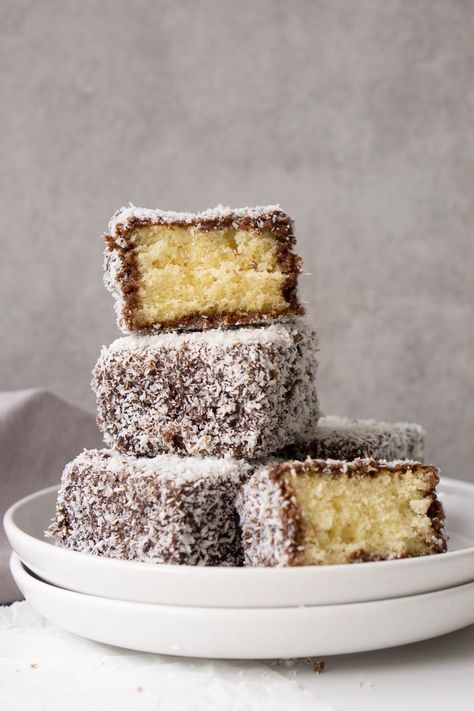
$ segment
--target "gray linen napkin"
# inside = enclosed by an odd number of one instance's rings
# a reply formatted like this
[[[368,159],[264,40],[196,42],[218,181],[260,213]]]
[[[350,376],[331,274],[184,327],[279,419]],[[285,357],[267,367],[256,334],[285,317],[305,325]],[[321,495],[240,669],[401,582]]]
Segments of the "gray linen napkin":
[[[0,513],[2,518],[7,508],[18,499],[45,487],[58,483],[65,464],[85,448],[103,447],[101,435],[96,425],[94,416],[44,390],[32,389],[0,393]],[[22,599],[10,575],[9,568],[10,548],[2,526],[0,526],[0,604]]]

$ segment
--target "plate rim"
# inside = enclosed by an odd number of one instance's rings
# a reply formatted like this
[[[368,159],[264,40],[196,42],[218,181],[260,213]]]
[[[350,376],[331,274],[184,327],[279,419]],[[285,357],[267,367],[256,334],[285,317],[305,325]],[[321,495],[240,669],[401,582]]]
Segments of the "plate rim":
[[[474,624],[473,590],[474,581],[436,591],[383,600],[370,600],[339,605],[300,605],[282,608],[230,608],[163,605],[105,598],[56,587],[31,574],[17,554],[12,554],[10,562],[13,576],[34,609],[53,623],[77,635],[99,642],[124,648],[177,657],[217,659],[285,659],[321,655],[350,654],[401,646],[444,635]]]
[[[20,566],[23,573],[33,580],[39,586],[51,588],[58,594],[70,597],[87,599],[101,605],[107,605],[111,604],[115,607],[128,606],[145,610],[152,608],[159,608],[175,614],[189,612],[222,615],[239,614],[243,616],[247,613],[257,614],[278,611],[284,612],[290,610],[305,610],[315,608],[327,611],[328,607],[335,609],[343,607],[349,611],[351,607],[355,612],[365,606],[371,606],[386,607],[407,602],[414,603],[431,598],[438,598],[470,588],[474,591],[474,580],[458,585],[451,586],[437,590],[411,595],[407,595],[390,598],[358,601],[346,603],[338,603],[330,605],[300,605],[276,607],[206,607],[186,605],[174,605],[154,603],[148,603],[100,596],[67,589],[44,580],[29,569],[27,564],[13,551],[10,557],[10,567]]]

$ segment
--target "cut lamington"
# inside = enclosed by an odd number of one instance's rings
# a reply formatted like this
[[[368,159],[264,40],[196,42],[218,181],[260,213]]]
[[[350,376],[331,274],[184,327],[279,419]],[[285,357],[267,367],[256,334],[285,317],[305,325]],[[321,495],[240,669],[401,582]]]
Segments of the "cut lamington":
[[[151,330],[198,329],[259,323],[301,314],[304,310],[297,297],[297,282],[301,261],[293,251],[295,240],[292,220],[277,206],[234,209],[219,207],[199,213],[178,213],[130,206],[119,210],[110,221],[106,241],[104,282],[114,296],[119,327],[126,333]]]
[[[304,459],[308,456],[317,459],[332,459],[349,461],[359,458],[366,458],[383,459],[388,461],[406,459],[422,462],[424,457],[424,430],[419,424],[399,422],[395,423],[379,422],[372,420],[351,419],[334,416],[326,416],[319,419],[313,438],[308,446],[286,448],[283,454],[287,458]]]
[[[239,565],[243,561],[234,502],[237,491],[252,469],[246,462],[227,459],[203,458],[183,458],[171,455],[164,455],[149,459],[140,459],[106,450],[86,450],[65,467],[58,495],[56,513],[47,535],[69,549],[107,557],[156,563],[204,565]]]
[[[293,566],[349,563],[429,555],[446,551],[446,540],[443,533],[444,517],[442,506],[437,497],[438,469],[412,461],[387,462],[373,459],[358,459],[351,462],[308,459],[304,462],[289,461],[261,467],[242,488],[237,501],[242,531],[245,564],[249,566]]]
[[[314,423],[319,416],[315,381],[316,371],[316,335],[300,318],[292,322],[274,324],[270,326],[133,336],[119,339],[103,350],[94,369],[92,385],[97,397],[98,423],[107,444],[121,451],[145,457],[168,452],[186,455],[209,455],[245,458],[264,457],[291,443],[309,443],[314,431]]]

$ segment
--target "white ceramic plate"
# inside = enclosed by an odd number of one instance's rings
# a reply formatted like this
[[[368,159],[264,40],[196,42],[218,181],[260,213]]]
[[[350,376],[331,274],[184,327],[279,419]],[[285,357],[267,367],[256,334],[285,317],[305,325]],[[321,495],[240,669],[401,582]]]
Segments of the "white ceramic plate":
[[[447,514],[450,552],[430,557],[347,565],[289,568],[231,568],[160,565],[109,559],[71,551],[55,545],[43,535],[53,514],[56,494],[55,486],[23,499],[9,509],[4,518],[5,529],[13,549],[32,571],[48,582],[72,590],[88,594],[136,602],[203,607],[276,607],[348,603],[382,599],[427,592],[474,581],[474,484],[445,478],[439,488]]]
[[[53,623],[81,636],[100,642],[142,651],[183,656],[234,659],[286,658],[359,652],[406,644],[451,632],[474,622],[474,583],[417,596],[342,605],[276,608],[211,608],[158,605],[112,600],[69,591],[46,583],[29,573],[14,553],[11,560],[11,570],[17,584],[33,608]]]

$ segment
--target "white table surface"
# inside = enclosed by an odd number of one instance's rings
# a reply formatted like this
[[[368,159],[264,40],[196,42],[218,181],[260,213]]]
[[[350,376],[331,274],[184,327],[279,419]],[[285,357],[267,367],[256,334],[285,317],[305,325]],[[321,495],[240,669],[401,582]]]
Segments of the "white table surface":
[[[50,624],[34,612],[26,602],[0,608],[0,710],[42,711],[82,711],[135,709],[172,711],[186,709],[209,711],[265,710],[360,711],[442,711],[471,711],[474,707],[474,626],[437,639],[394,649],[354,655],[325,657],[326,668],[322,674],[314,673],[311,660],[287,662],[229,662],[183,659],[133,652],[88,641],[68,633]]]

